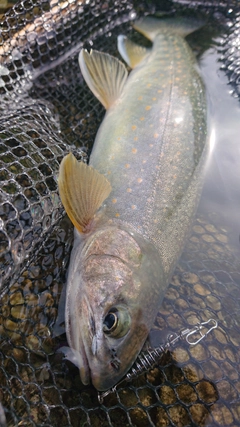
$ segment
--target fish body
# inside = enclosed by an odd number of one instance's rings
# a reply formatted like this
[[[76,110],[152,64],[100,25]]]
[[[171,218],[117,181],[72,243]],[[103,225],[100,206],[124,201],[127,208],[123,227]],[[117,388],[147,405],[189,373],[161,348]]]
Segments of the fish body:
[[[82,381],[86,384],[91,380],[97,390],[105,390],[116,384],[129,369],[143,346],[161,303],[184,244],[200,194],[206,137],[206,103],[204,87],[198,72],[193,54],[181,34],[146,18],[135,26],[154,41],[152,49],[146,50],[135,45],[122,36],[119,39],[119,50],[134,68],[128,77],[122,63],[106,54],[82,51],[80,55],[80,66],[86,81],[95,94],[108,109],[98,132],[90,159],[90,171],[97,171],[96,185],[107,179],[111,186],[104,196],[105,201],[96,214],[77,213],[78,207],[87,196],[82,195],[78,201],[73,202],[75,191],[69,196],[76,179],[75,173],[76,161],[65,162],[60,170],[60,194],[66,209],[76,228],[74,245],[68,276],[66,307],[66,328],[69,344],[74,354],[75,362],[79,367]],[[90,184],[87,193],[91,196]],[[101,204],[99,200],[95,210]]]

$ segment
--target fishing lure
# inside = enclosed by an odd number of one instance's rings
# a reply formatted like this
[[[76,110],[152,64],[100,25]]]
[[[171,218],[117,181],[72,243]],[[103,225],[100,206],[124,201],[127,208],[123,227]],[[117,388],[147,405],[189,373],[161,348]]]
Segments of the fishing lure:
[[[204,322],[199,323],[191,328],[187,328],[179,332],[179,334],[175,333],[168,335],[166,342],[158,347],[149,349],[140,353],[132,367],[123,379],[119,382],[112,388],[106,391],[107,392],[98,393],[98,397],[99,403],[102,403],[105,397],[111,393],[115,392],[117,387],[125,381],[129,382],[150,370],[151,369],[158,364],[164,352],[165,352],[173,348],[179,340],[185,340],[189,345],[194,346],[204,339],[208,334],[218,327],[218,321],[212,318]]]

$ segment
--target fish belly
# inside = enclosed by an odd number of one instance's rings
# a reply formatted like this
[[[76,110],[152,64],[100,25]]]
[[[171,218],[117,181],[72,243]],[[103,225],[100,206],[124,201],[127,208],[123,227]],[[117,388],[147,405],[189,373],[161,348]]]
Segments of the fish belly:
[[[121,96],[108,111],[98,132],[89,163],[106,176],[112,185],[112,191],[106,202],[106,213],[109,218],[124,222],[154,244],[161,256],[165,272],[170,275],[180,253],[198,202],[202,180],[203,155],[206,139],[206,104],[204,87],[198,72],[195,60],[189,47],[183,37],[166,33],[157,36],[150,54],[143,63],[131,72]]]

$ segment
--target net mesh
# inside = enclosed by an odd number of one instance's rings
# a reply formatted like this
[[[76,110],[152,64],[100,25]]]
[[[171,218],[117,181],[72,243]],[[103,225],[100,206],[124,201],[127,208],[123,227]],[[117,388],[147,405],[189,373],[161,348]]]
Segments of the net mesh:
[[[78,53],[82,46],[92,46],[117,56],[116,38],[119,33],[132,34],[131,19],[148,12],[186,10],[191,6],[197,11],[202,9],[210,19],[217,19],[224,23],[222,32],[221,59],[230,80],[234,94],[238,97],[239,55],[239,18],[237,2],[187,2],[82,1],[18,1],[1,19],[0,48],[0,138],[0,263],[1,267],[0,342],[0,425],[17,426],[124,426],[240,426],[239,316],[239,263],[229,242],[227,230],[216,217],[198,217],[193,228],[193,232],[172,280],[152,332],[153,336],[160,331],[175,332],[213,317],[218,319],[220,327],[194,348],[181,341],[173,352],[164,354],[159,365],[130,383],[123,383],[99,405],[96,389],[81,384],[77,369],[57,351],[66,342],[65,334],[55,336],[54,327],[59,310],[59,302],[61,291],[66,281],[66,273],[73,240],[72,226],[63,213],[57,190],[57,174],[61,158],[71,149],[78,158],[86,161],[104,112],[83,82],[77,62]],[[207,46],[195,46],[195,50],[201,53]]]

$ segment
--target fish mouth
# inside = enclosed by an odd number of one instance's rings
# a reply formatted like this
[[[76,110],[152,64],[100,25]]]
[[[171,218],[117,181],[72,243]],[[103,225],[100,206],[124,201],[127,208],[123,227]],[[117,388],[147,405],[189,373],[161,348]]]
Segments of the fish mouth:
[[[79,371],[81,380],[84,385],[88,385],[90,382],[91,375],[90,370],[90,368],[83,340],[81,338],[79,349]]]
[[[81,380],[84,385],[88,385],[90,382],[91,376],[90,372],[90,368],[87,355],[86,348],[82,334],[77,334],[73,332],[77,330],[77,328],[73,326],[75,322],[71,315],[69,316],[66,323],[67,327],[66,329],[68,342],[69,345],[72,350],[72,355],[69,351],[70,356],[67,358],[78,367],[80,375]]]
[[[84,385],[88,385],[91,381],[91,372],[88,355],[88,343],[84,335],[88,329],[85,319],[80,326],[78,319],[80,318],[87,319],[89,316],[89,309],[90,305],[86,296],[82,295],[80,299],[83,299],[83,306],[80,313],[75,309],[76,301],[78,296],[73,291],[66,299],[65,313],[65,317],[66,333],[69,346],[72,351],[72,355],[69,351],[70,357],[67,358],[74,363],[79,370],[80,377],[81,381]]]
[[[93,378],[94,376],[92,370],[90,366],[91,363],[88,361],[92,359],[90,358],[89,360],[88,343],[84,341],[84,337],[80,336],[82,337],[79,337],[78,346],[78,365],[81,382],[85,385],[89,385],[91,382],[93,385]]]
[[[116,368],[114,369],[113,365],[113,361],[108,359],[104,353],[106,352],[106,347],[104,352],[97,355],[93,356],[89,350],[90,346],[87,340],[86,341],[82,335],[79,340],[79,345],[78,349],[79,355],[79,361],[78,365],[81,381],[85,385],[91,384],[99,391],[103,391],[107,390],[112,387],[121,379],[125,372],[129,369],[126,368],[123,373],[121,368],[117,373]]]

